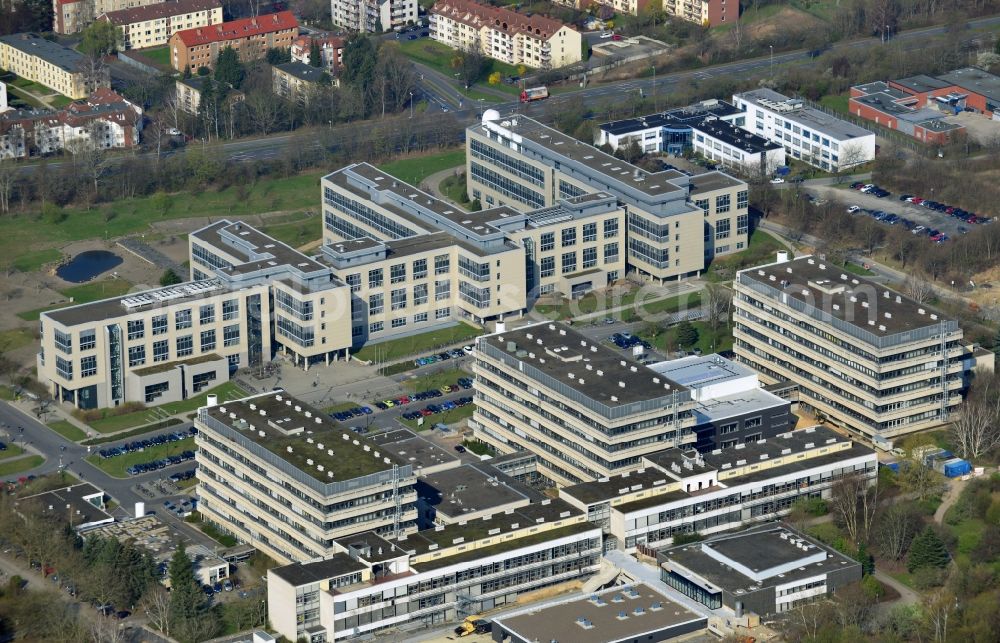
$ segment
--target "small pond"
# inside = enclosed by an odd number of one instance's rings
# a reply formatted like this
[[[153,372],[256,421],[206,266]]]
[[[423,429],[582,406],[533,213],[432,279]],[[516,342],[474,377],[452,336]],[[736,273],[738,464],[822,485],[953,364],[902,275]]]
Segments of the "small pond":
[[[99,275],[121,264],[123,260],[120,256],[105,250],[94,250],[83,252],[77,255],[70,261],[58,267],[55,273],[63,280],[74,283],[82,283],[87,282]]]

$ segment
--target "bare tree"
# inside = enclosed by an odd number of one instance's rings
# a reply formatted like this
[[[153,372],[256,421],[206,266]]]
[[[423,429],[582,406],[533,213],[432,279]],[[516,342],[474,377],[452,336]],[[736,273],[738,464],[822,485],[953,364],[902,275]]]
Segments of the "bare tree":
[[[921,611],[923,618],[922,628],[928,640],[938,643],[944,643],[948,636],[948,624],[957,607],[957,599],[949,590],[942,588],[925,596],[921,603]]]
[[[89,640],[95,643],[124,643],[127,639],[125,628],[121,627],[121,622],[106,616],[101,615],[92,619],[89,631]]]
[[[260,133],[266,135],[276,127],[280,119],[281,106],[273,96],[262,91],[250,93],[246,100],[246,105],[250,119],[255,129]]]
[[[728,323],[732,302],[733,292],[728,288],[720,284],[710,283],[705,286],[706,301],[704,305],[707,318],[714,336],[720,324]]]
[[[854,628],[865,632],[875,615],[876,607],[874,603],[863,589],[860,583],[855,583],[838,589],[836,599],[836,613],[839,624],[845,629]]]
[[[919,303],[925,303],[933,297],[934,293],[933,287],[928,279],[919,274],[909,273],[903,284],[904,293],[909,297]]]
[[[879,490],[877,484],[867,475],[863,472],[854,472],[838,480],[831,489],[830,505],[834,514],[844,526],[850,539],[857,544],[867,542],[877,504]]]
[[[150,589],[144,597],[140,606],[148,618],[151,626],[168,636],[170,635],[170,617],[169,594],[163,586],[156,582]]]
[[[20,169],[11,161],[9,162],[0,162],[0,213],[5,214],[9,213],[10,200],[19,178]]]
[[[889,507],[879,515],[879,519],[875,531],[875,535],[883,556],[895,560],[902,560],[920,525],[920,518],[906,505],[897,503]]]
[[[1000,398],[992,381],[988,381],[985,385],[975,388],[950,427],[950,432],[963,458],[979,458],[992,449],[1000,445]]]

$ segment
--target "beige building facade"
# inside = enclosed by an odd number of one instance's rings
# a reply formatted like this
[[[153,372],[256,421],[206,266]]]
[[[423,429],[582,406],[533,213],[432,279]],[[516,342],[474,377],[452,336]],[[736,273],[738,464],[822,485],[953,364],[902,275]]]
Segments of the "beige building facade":
[[[127,50],[162,46],[166,44],[173,33],[180,30],[211,26],[223,23],[223,9],[217,0],[174,0],[156,4],[116,10],[100,14],[98,19],[106,21],[119,28],[122,36],[122,47]]]
[[[477,51],[508,64],[544,69],[563,67],[580,61],[582,57],[582,36],[578,31],[554,19],[539,15],[524,15],[508,9],[478,3],[471,0],[443,0],[434,5],[430,12],[431,38],[461,51]]]
[[[993,370],[992,354],[968,345],[957,322],[880,284],[852,275],[818,257],[801,257],[740,271],[734,280],[734,348],[738,359],[755,368],[767,384],[788,381],[798,385],[801,402],[848,429],[874,440],[889,439],[944,424],[960,406],[970,371],[977,366]]]
[[[711,258],[745,249],[749,237],[748,184],[719,171],[690,176],[672,169],[652,174],[521,115],[502,120],[496,112],[488,109],[482,123],[466,130],[468,198],[480,201],[485,209],[503,205],[524,211],[552,206],[559,199],[578,197],[596,191],[614,195],[626,210],[627,235],[622,243],[627,268],[645,278],[661,282],[693,276],[703,271]]]
[[[83,99],[99,88],[110,86],[110,73],[108,69],[98,70],[89,70],[84,56],[76,51],[42,38],[34,34],[20,33],[0,37],[0,68],[25,79],[40,83],[72,99]]]
[[[65,35],[77,33],[103,14],[111,12],[163,3],[162,0],[53,0],[53,30],[57,33]]]

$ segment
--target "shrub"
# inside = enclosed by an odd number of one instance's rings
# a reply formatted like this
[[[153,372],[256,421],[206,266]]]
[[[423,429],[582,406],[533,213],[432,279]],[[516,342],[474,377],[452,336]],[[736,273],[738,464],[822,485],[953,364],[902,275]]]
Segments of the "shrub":
[[[911,577],[913,586],[922,591],[941,586],[944,582],[945,578],[945,570],[934,567],[929,567],[925,566],[918,569],[913,572]]]
[[[697,532],[693,532],[691,533],[686,533],[678,534],[673,537],[673,545],[677,546],[702,541],[705,537]]]

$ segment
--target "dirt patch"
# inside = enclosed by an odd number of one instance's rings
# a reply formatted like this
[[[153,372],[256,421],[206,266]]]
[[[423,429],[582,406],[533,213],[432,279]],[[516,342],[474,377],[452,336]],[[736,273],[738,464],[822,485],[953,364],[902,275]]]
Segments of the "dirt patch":
[[[758,40],[765,40],[784,33],[788,31],[791,24],[798,31],[805,31],[820,27],[825,24],[816,17],[806,12],[790,7],[785,7],[772,16],[757,22],[752,23],[744,28],[747,37]]]

